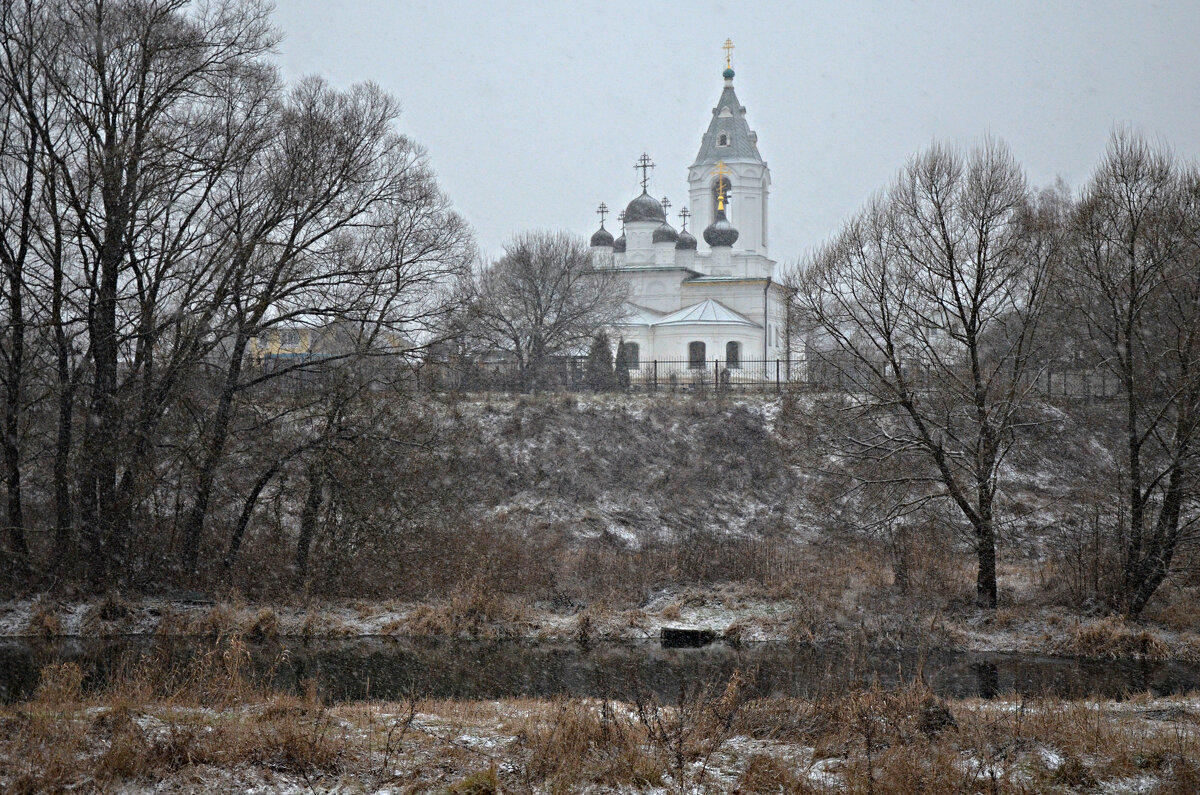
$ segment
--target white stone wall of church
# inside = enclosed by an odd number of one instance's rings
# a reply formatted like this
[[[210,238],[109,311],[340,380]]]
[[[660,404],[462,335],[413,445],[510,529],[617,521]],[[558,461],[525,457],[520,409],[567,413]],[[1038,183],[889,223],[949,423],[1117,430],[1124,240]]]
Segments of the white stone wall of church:
[[[707,299],[716,300],[754,322],[762,324],[764,307],[764,282],[701,282],[693,283],[683,282],[682,287],[681,303],[685,307]]]
[[[631,265],[643,264],[648,265],[654,263],[654,250],[652,240],[653,232],[659,224],[652,222],[639,222],[625,224],[625,233],[627,242],[626,251],[626,264]]]
[[[739,232],[739,238],[734,247],[735,252],[746,251],[767,256],[767,249],[764,234],[770,180],[769,171],[765,164],[726,162],[732,173],[728,177],[731,187],[730,200],[726,215],[730,222]],[[689,171],[689,201],[696,220],[697,237],[702,238],[702,230],[716,217],[712,195],[715,179],[712,175],[715,164],[694,164]]]
[[[714,359],[724,360],[727,343],[732,341],[741,344],[741,360],[761,359],[761,336],[758,329],[742,326],[726,326],[716,327],[699,324],[695,326],[673,326],[654,329],[653,358],[663,361],[687,361],[689,357],[689,344],[694,341],[705,342],[705,359],[709,364]]]
[[[621,272],[628,285],[627,301],[659,312],[668,313],[682,308],[680,293],[680,284],[687,273],[681,270],[670,269],[666,270],[648,270],[642,271],[626,271]]]

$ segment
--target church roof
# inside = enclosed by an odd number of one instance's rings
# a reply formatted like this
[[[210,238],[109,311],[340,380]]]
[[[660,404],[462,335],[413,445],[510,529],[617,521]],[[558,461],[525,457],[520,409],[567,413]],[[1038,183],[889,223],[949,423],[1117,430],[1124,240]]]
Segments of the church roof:
[[[624,316],[614,325],[631,326],[648,326],[652,325],[664,316],[665,314],[630,302],[626,302],[623,307],[625,311]]]
[[[601,246],[612,247],[615,242],[613,237],[609,231],[605,229],[602,222],[601,227],[590,237],[590,246],[594,247]]]
[[[746,116],[746,110],[736,97],[731,78],[727,80],[717,105],[712,111],[713,117],[704,136],[694,164],[716,163],[720,160],[763,162],[757,147],[757,135],[750,129]],[[718,145],[722,134],[726,135],[727,145]]]
[[[706,299],[705,301],[683,308],[664,317],[653,323],[654,326],[685,325],[743,325],[755,327],[761,327],[758,323],[752,321],[721,303],[712,299]]]
[[[722,246],[730,247],[739,239],[739,232],[727,219],[724,209],[718,204],[717,219],[704,230],[703,235],[706,242],[712,247]]]
[[[644,187],[643,193],[634,199],[626,206],[623,218],[625,223],[630,223],[644,221],[650,221],[665,223],[666,219],[664,209],[658,200],[649,195]]]

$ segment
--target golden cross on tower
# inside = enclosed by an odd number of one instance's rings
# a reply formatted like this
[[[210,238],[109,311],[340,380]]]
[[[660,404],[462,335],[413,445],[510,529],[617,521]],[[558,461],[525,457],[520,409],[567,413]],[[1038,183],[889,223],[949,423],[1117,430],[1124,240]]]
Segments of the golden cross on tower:
[[[726,68],[731,68],[731,54],[734,46],[731,40],[727,38],[726,42],[724,43],[723,48],[725,50],[726,64]]]
[[[725,177],[732,173],[725,164],[721,159],[711,173],[718,178],[718,210],[724,210],[726,199],[726,188],[728,183]]]

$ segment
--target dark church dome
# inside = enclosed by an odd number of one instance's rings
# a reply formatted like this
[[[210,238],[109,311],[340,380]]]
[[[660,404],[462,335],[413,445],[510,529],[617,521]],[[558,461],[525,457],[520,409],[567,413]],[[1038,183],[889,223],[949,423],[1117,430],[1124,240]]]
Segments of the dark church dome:
[[[614,241],[614,253],[626,253],[626,239],[624,234],[623,234]]]
[[[688,231],[684,230],[679,233],[675,248],[678,250],[697,250],[698,240]]]
[[[675,243],[678,239],[678,233],[669,224],[664,221],[658,228],[654,230],[652,238],[652,243]]]
[[[593,247],[603,246],[604,247],[612,247],[614,244],[614,237],[602,226],[590,237],[590,245]]]
[[[723,246],[731,247],[738,239],[739,233],[727,219],[724,210],[718,210],[717,219],[703,231],[703,236],[706,242],[712,247]]]
[[[666,219],[664,210],[659,201],[651,196],[644,189],[643,193],[630,202],[625,209],[623,219],[625,223],[644,221],[653,221],[665,224]]]

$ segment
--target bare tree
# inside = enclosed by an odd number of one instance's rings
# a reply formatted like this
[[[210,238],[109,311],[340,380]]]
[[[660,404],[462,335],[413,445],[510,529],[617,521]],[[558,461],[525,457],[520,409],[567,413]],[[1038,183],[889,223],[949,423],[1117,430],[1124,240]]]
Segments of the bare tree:
[[[978,560],[976,599],[981,606],[994,607],[997,601],[996,568],[998,474],[1022,424],[1027,422],[1026,400],[1037,359],[1036,334],[1044,309],[1047,277],[1058,251],[1054,201],[1039,202],[1030,196],[1022,172],[1004,146],[987,140],[966,156],[940,145],[912,159],[891,188],[873,201],[806,265],[797,299],[817,329],[817,364],[835,373],[851,392],[845,406],[849,460],[892,461],[902,465],[883,478],[906,484],[923,484],[920,498],[949,500],[971,527],[970,539]],[[906,460],[923,462],[920,468],[904,467]]]
[[[86,290],[87,353],[90,375],[78,481],[81,527],[89,547],[94,581],[102,581],[112,565],[121,566],[128,537],[128,491],[135,481],[126,465],[142,461],[129,435],[144,425],[126,421],[129,409],[126,385],[154,370],[149,357],[157,348],[161,315],[151,309],[177,309],[183,302],[172,290],[162,291],[166,273],[177,273],[186,250],[195,243],[193,220],[216,181],[236,136],[229,134],[225,113],[244,87],[265,71],[259,59],[274,43],[264,6],[251,0],[232,0],[196,6],[177,0],[149,0],[112,4],[89,0],[31,4],[41,29],[74,31],[51,49],[43,48],[41,39],[26,34],[10,44],[9,52],[21,47],[37,63],[38,84],[52,100],[29,102],[38,134],[52,170],[59,230],[73,253],[73,263],[59,262]],[[158,388],[145,377],[143,398]],[[174,310],[165,317],[186,317]]]
[[[299,84],[283,104],[279,123],[261,152],[249,159],[212,215],[223,239],[229,241],[229,263],[223,272],[228,289],[212,321],[224,343],[222,372],[214,410],[205,422],[194,496],[184,526],[184,570],[195,573],[213,486],[225,453],[238,401],[266,382],[303,370],[323,369],[380,351],[384,338],[404,339],[407,353],[434,340],[437,328],[457,298],[449,286],[461,280],[473,248],[468,230],[436,186],[421,149],[392,130],[398,107],[393,99],[370,84],[339,92],[314,77]],[[336,324],[341,344],[321,357],[301,357],[282,367],[246,371],[249,341],[274,328],[301,325],[325,327]]]
[[[293,373],[355,374],[356,411],[364,408],[379,373],[414,363],[420,349],[436,341],[468,275],[473,248],[469,231],[437,186],[421,148],[395,130],[398,103],[371,84],[338,91],[311,77],[287,91],[266,55],[276,40],[265,2],[238,0],[194,3],[183,0],[0,0],[0,94],[5,100],[0,126],[0,254],[4,332],[0,342],[0,382],[4,401],[2,446],[9,556],[22,576],[32,558],[79,561],[71,535],[81,533],[91,579],[99,587],[162,578],[172,557],[154,550],[177,549],[189,574],[216,558],[204,530],[215,492],[239,517],[219,543],[232,560],[262,491],[293,468],[308,465],[328,432],[284,433],[349,401],[322,390],[282,403],[270,384]],[[266,368],[254,356],[252,341],[277,328],[310,327],[334,341],[319,353]],[[29,517],[55,515],[54,553],[25,537]],[[53,510],[25,508],[30,494],[53,499]],[[52,464],[31,454],[35,449],[54,449]]]
[[[1136,617],[1170,572],[1179,547],[1196,537],[1197,424],[1200,420],[1200,172],[1180,167],[1171,154],[1128,131],[1113,134],[1105,157],[1071,217],[1069,298],[1083,319],[1082,337],[1098,361],[1118,377],[1124,452],[1117,455],[1124,492],[1118,531],[1123,552],[1120,608]]]
[[[584,240],[562,232],[527,232],[510,240],[502,257],[479,274],[474,294],[471,331],[487,346],[512,355],[527,386],[537,386],[550,357],[584,350],[596,332],[620,318],[626,294],[624,284],[611,269],[595,268]]]
[[[0,288],[4,300],[0,313],[4,320],[4,336],[0,343],[0,379],[4,394],[3,426],[0,430],[0,446],[3,450],[6,509],[5,515],[14,572],[18,577],[28,574],[29,558],[22,490],[22,444],[24,407],[29,365],[27,358],[29,281],[27,271],[35,256],[36,226],[39,220],[41,184],[39,168],[40,144],[35,118],[29,113],[32,77],[35,68],[31,53],[6,46],[5,58],[0,68],[0,98],[3,102],[0,119],[0,266],[3,270],[3,281]],[[32,9],[7,4],[0,9],[5,36],[26,26]]]

